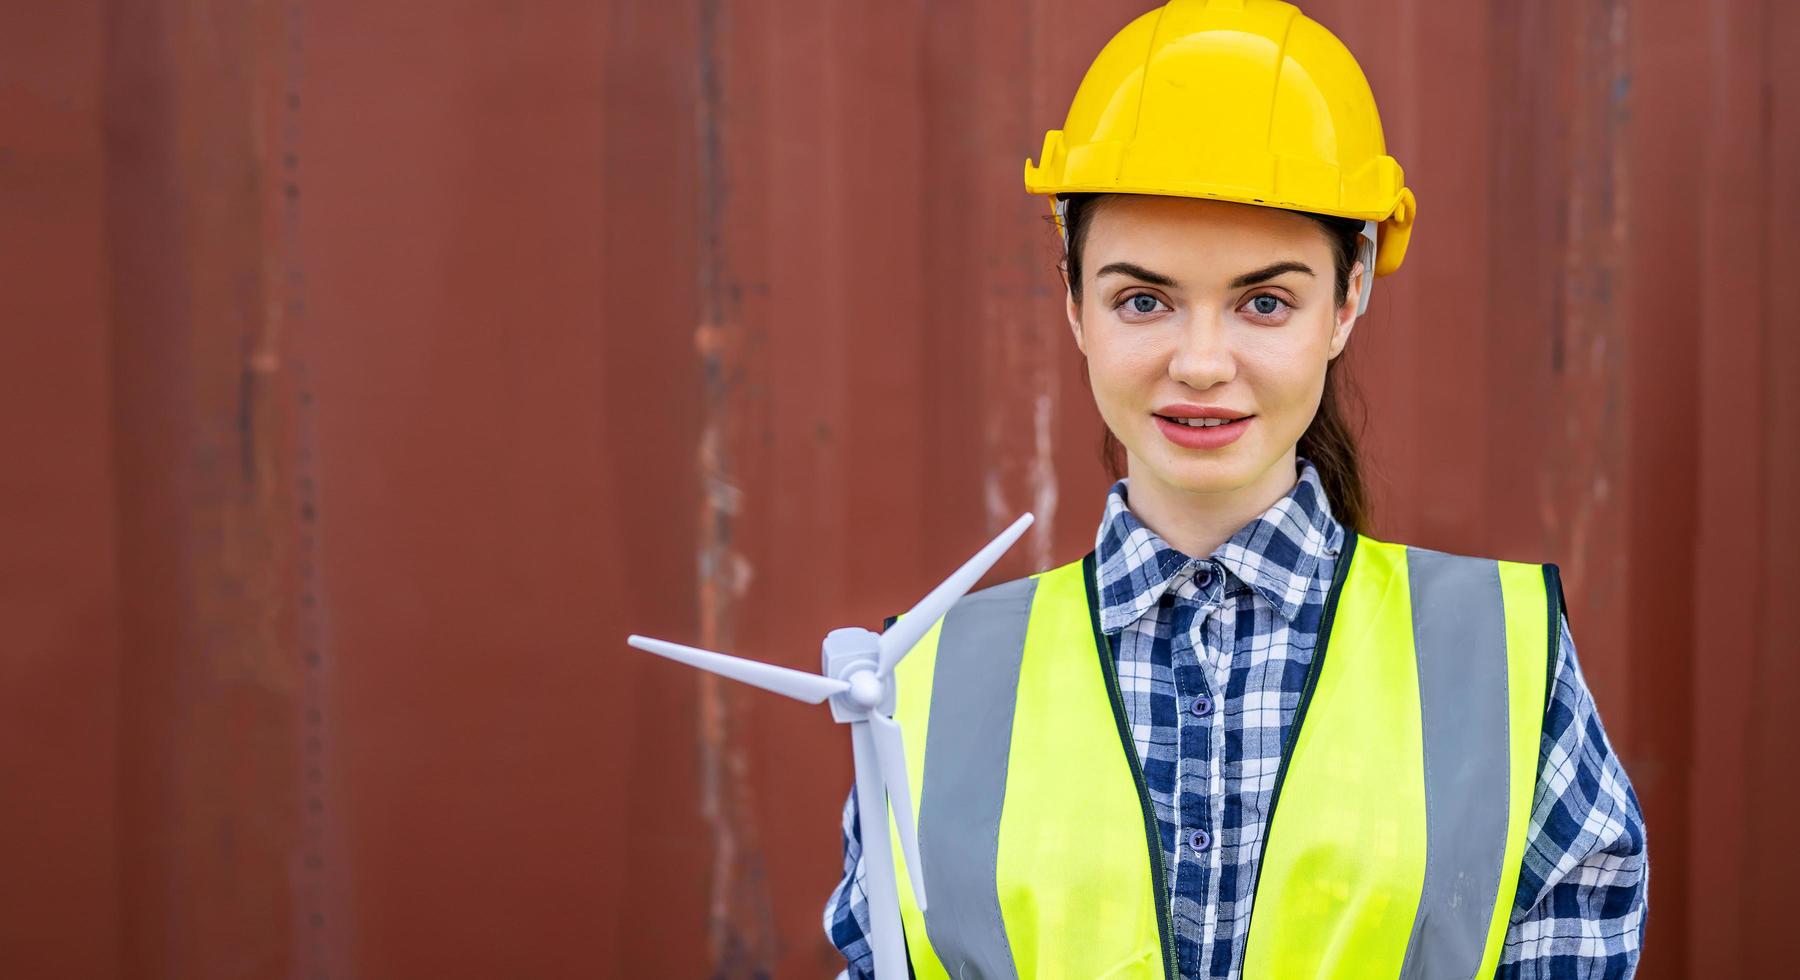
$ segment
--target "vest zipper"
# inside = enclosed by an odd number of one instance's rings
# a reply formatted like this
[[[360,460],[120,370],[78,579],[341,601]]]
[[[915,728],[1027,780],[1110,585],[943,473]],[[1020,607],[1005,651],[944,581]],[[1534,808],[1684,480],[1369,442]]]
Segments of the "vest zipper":
[[[1157,818],[1126,715],[1110,642],[1100,625],[1095,581],[1096,555],[1091,550],[1083,559],[1083,575],[1095,643],[1121,743],[1130,768],[1141,805],[1153,879],[1154,901],[1160,938],[1163,946],[1163,973],[1166,980],[1179,980],[1166,875],[1165,858]]]

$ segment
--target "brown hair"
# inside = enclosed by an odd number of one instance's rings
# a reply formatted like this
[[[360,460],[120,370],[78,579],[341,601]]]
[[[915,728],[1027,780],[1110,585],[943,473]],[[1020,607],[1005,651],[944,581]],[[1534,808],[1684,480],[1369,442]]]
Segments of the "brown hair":
[[[1368,529],[1369,501],[1362,479],[1351,412],[1361,415],[1361,403],[1343,365],[1348,353],[1348,348],[1328,364],[1319,409],[1298,443],[1297,454],[1312,462],[1320,477],[1334,516],[1353,534]],[[1066,206],[1063,217],[1068,245],[1063,265],[1070,293],[1078,306],[1081,300],[1081,253],[1093,214],[1110,195],[1106,194],[1079,193],[1062,196]],[[1350,273],[1355,262],[1361,221],[1306,212],[1298,212],[1320,224],[1333,250],[1337,304],[1341,307],[1347,297]],[[1101,449],[1102,462],[1115,480],[1125,475],[1124,449],[1110,430],[1106,430]]]

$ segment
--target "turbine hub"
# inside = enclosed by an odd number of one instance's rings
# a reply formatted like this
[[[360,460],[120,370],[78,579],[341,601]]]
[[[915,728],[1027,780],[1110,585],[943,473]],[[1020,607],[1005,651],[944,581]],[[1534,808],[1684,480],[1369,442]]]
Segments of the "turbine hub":
[[[846,693],[849,699],[859,707],[865,710],[873,710],[882,703],[886,687],[877,676],[877,671],[864,668],[853,673],[847,678],[851,687]]]

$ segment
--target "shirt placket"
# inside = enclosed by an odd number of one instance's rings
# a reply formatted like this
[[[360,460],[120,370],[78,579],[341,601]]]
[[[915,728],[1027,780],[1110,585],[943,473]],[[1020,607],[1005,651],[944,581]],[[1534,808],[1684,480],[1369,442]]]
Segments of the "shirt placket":
[[[1193,617],[1173,638],[1172,671],[1176,697],[1179,765],[1175,789],[1177,899],[1199,916],[1182,923],[1189,933],[1186,951],[1193,960],[1182,972],[1197,976],[1197,963],[1204,962],[1208,912],[1218,873],[1215,834],[1218,825],[1210,798],[1216,782],[1220,747],[1215,731],[1219,715],[1218,691],[1210,664],[1217,656],[1207,645],[1208,625],[1216,609],[1221,574],[1212,561],[1198,562],[1175,587],[1178,598],[1194,607]]]
[[[1200,945],[1204,963],[1221,966],[1218,950],[1224,877],[1236,856],[1237,836],[1226,819],[1225,806],[1231,788],[1226,786],[1227,764],[1226,742],[1228,722],[1233,714],[1223,710],[1215,710],[1209,717],[1209,746],[1213,762],[1207,773],[1206,805],[1213,834],[1212,845],[1205,853],[1210,889],[1203,919]],[[1220,571],[1216,610],[1204,621],[1201,647],[1207,654],[1205,665],[1210,683],[1217,692],[1221,704],[1232,687],[1229,682],[1236,655],[1239,600],[1225,593],[1223,575]],[[1230,946],[1231,938],[1228,933],[1224,938],[1226,949]],[[1197,975],[1217,975],[1200,971]]]

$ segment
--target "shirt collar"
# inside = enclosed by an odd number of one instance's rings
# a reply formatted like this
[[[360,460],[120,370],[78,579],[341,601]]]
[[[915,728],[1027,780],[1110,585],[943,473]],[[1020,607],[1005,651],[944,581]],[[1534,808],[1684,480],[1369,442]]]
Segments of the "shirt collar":
[[[1302,607],[1321,559],[1338,553],[1345,530],[1331,514],[1328,500],[1315,467],[1302,457],[1298,465],[1298,481],[1289,493],[1240,529],[1209,557],[1268,602],[1291,624]],[[1096,557],[1102,631],[1116,632],[1136,621],[1202,560],[1174,549],[1138,520],[1128,507],[1128,480],[1120,479],[1110,489],[1096,544]]]

